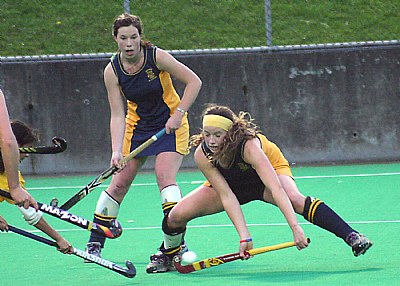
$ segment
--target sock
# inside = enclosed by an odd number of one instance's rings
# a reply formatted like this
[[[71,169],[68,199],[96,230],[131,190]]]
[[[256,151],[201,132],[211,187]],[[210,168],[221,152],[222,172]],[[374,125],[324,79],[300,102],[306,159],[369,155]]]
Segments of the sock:
[[[328,231],[345,240],[348,234],[354,231],[344,220],[322,201],[317,198],[315,198],[308,196],[305,201],[305,205],[304,209],[303,216],[306,220]]]
[[[119,207],[120,207],[119,203],[115,200],[105,191],[103,191],[100,196],[95,210],[93,222],[107,227],[111,227],[111,220],[116,219],[119,212]],[[100,242],[102,248],[104,248],[106,237],[102,235],[92,231],[88,242]]]
[[[161,190],[161,197],[162,209],[164,214],[164,218],[162,223],[162,227],[164,234],[164,241],[160,249],[167,255],[172,256],[180,251],[184,233],[185,229],[172,230],[168,227],[167,222],[168,214],[177,203],[181,200],[182,196],[180,189],[177,185],[170,185]]]
[[[162,189],[160,194],[161,198],[162,208],[164,215],[168,214],[171,209],[181,200],[182,196],[181,192],[178,186],[176,185],[171,185]]]
[[[186,229],[187,228],[172,229],[168,226],[167,222],[168,218],[168,215],[169,214],[165,215],[162,224],[162,228],[164,235],[164,240],[163,244],[161,248],[163,252],[167,255],[173,255],[179,252],[182,248],[183,247],[181,247]]]

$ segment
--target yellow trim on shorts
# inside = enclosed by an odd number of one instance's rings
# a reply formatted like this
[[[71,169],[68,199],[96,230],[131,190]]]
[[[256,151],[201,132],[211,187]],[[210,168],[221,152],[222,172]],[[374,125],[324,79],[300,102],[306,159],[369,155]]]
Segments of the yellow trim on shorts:
[[[175,131],[176,139],[176,152],[177,152],[183,155],[187,155],[189,152],[189,147],[188,149],[189,141],[189,125],[187,117],[187,114],[185,114],[182,120],[182,123],[180,127]]]

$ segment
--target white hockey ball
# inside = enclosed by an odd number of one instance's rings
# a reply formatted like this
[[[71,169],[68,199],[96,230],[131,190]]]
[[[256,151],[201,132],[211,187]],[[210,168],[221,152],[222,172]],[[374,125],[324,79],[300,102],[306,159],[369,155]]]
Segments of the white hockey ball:
[[[185,264],[191,264],[195,262],[196,262],[197,258],[197,254],[195,252],[191,251],[188,251],[182,254],[182,262]]]

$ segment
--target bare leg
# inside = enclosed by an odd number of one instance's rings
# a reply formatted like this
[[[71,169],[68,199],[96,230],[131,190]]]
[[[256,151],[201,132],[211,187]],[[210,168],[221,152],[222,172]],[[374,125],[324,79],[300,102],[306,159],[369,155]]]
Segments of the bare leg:
[[[114,175],[108,188],[101,193],[97,203],[93,221],[96,223],[107,226],[107,227],[111,226],[111,220],[116,219],[119,212],[120,205],[129,189],[133,180],[142,164],[144,163],[146,158],[137,159],[135,158],[128,162],[127,166],[120,172]],[[92,253],[98,252],[100,255],[100,250],[99,246],[103,249],[106,238],[94,232],[91,232],[88,245],[88,249],[92,245],[96,246]]]
[[[338,237],[343,239],[346,243],[352,247],[354,255],[357,256],[364,253],[373,244],[365,236],[361,235],[347,224],[338,214],[322,201],[317,198],[315,198],[308,196],[306,197],[300,193],[293,179],[286,175],[279,175],[278,177],[293,206],[295,212],[303,216],[308,221],[334,234]],[[265,192],[265,199],[269,202],[274,203],[271,195]]]

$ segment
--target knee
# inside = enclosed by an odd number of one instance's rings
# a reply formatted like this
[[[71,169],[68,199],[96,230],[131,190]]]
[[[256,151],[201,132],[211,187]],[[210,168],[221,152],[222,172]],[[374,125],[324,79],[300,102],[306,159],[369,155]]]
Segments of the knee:
[[[166,223],[167,223],[169,228],[174,229],[186,228],[187,222],[179,212],[179,209],[175,209],[177,208],[175,206],[169,213],[166,217]]]
[[[296,213],[301,214],[303,213],[305,204],[305,197],[302,195],[291,195],[293,196],[289,196],[289,198],[294,209]]]
[[[174,215],[171,215],[171,211],[169,214],[164,216],[162,224],[162,228],[164,233],[171,235],[176,235],[182,233],[186,230],[186,223],[182,223],[182,222],[175,219]]]

